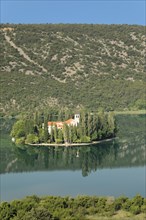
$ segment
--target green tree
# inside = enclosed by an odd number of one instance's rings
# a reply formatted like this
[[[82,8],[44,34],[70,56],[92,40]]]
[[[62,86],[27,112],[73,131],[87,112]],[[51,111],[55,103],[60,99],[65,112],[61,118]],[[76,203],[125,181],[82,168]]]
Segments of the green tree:
[[[113,113],[109,113],[108,116],[107,120],[108,124],[108,131],[107,132],[109,137],[113,137],[115,134],[116,126],[114,117]]]
[[[77,140],[78,139],[77,134],[77,127],[75,126],[73,126],[72,130],[72,134],[73,142],[75,143]]]
[[[48,118],[46,114],[45,113],[44,120],[44,141],[47,142],[49,138],[48,127]]]
[[[88,131],[87,134],[90,138],[93,132],[93,115],[90,113],[88,113],[88,117],[87,126]]]
[[[92,129],[91,140],[97,140],[99,137],[99,129],[98,131],[99,128],[98,123],[99,119],[98,121],[98,116],[95,112],[95,114],[93,114],[93,122]]]
[[[38,135],[37,137],[35,134],[28,134],[26,138],[25,143],[28,144],[38,143],[39,141]]]
[[[139,110],[146,109],[146,100],[144,99],[138,99],[135,103],[134,107],[136,107],[136,109],[141,109]]]
[[[63,138],[63,133],[61,129],[58,130],[58,135],[57,144],[58,142],[61,143],[64,141]]]
[[[39,115],[37,110],[34,114],[34,125],[35,125],[39,126],[40,124],[38,123],[40,123],[39,119]]]
[[[64,140],[65,142],[69,142],[69,127],[65,122],[63,125],[63,134]]]
[[[34,127],[35,129],[34,125],[34,121],[30,118],[28,117],[24,119],[25,123],[25,134],[28,135],[30,133],[34,133],[35,131]]]
[[[16,122],[13,127],[11,132],[11,136],[17,138],[25,137],[26,133],[25,132],[25,121],[24,120],[20,120]]]
[[[55,142],[54,131],[53,124],[52,122],[50,135],[50,140],[51,142]]]
[[[54,135],[55,143],[58,138],[58,132],[57,125],[55,125],[53,129],[54,131]]]
[[[101,110],[100,110],[98,114],[99,122],[99,130],[100,138],[105,138],[108,130],[108,128],[107,115],[108,114],[104,113],[103,109]]]
[[[72,143],[73,141],[73,126],[69,126],[68,128],[69,132],[68,130],[69,136],[69,142]]]
[[[42,144],[44,141],[44,129],[43,128],[39,128],[39,133],[38,131],[39,135],[39,140]]]

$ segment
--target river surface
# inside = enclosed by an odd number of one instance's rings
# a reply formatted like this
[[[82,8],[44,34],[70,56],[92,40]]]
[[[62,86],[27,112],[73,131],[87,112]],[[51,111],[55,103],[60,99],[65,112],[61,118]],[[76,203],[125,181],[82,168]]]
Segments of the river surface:
[[[117,136],[117,138],[108,142],[98,144],[93,146],[53,147],[16,146],[12,144],[8,133],[9,127],[9,122],[2,121],[1,134],[0,157],[0,189],[1,201],[7,201],[22,198],[26,196],[35,194],[41,196],[47,195],[66,196],[88,195],[107,196],[115,196],[115,197],[123,195],[130,197],[132,197],[138,194],[146,197],[146,192],[145,188],[146,180],[146,150],[145,145],[146,123],[146,115],[124,115],[122,116],[117,116],[117,122],[119,129]]]

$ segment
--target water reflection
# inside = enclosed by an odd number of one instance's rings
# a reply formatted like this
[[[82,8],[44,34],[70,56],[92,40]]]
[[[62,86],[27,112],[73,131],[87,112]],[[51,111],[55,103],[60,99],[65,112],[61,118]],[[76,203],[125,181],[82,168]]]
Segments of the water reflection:
[[[68,147],[37,147],[23,146],[17,147],[13,144],[11,142],[7,135],[2,135],[3,139],[1,141],[1,151],[0,158],[1,164],[0,169],[0,173],[15,172],[34,171],[51,170],[49,171],[58,170],[82,170],[82,176],[88,176],[91,172],[95,172],[97,169],[121,167],[142,166],[146,163],[145,158],[145,116],[129,116],[128,118],[124,116],[119,116],[118,120],[119,124],[119,129],[118,138],[108,142],[97,144],[96,146]]]

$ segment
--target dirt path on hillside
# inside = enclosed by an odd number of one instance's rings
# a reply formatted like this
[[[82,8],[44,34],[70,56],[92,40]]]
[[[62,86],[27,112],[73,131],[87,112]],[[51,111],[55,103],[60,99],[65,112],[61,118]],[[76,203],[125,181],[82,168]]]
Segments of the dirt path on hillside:
[[[17,47],[17,46],[6,33],[6,31],[4,35],[6,40],[13,48],[17,49],[17,50],[21,56],[22,56],[28,61],[36,65],[37,65],[37,67],[41,68],[43,72],[47,72],[47,68],[46,70],[43,66],[40,65],[29,57],[22,49],[23,48]]]

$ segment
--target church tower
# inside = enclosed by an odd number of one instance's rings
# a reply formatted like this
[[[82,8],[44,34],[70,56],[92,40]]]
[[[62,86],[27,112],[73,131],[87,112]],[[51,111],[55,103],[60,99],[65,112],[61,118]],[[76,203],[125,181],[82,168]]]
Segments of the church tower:
[[[75,113],[74,118],[76,125],[80,122],[80,114],[76,114]]]

